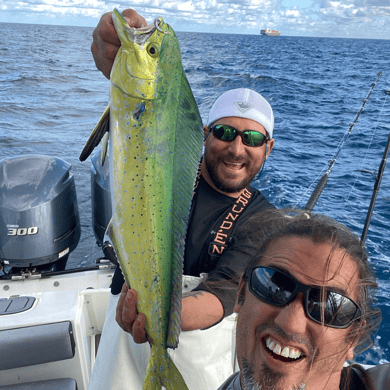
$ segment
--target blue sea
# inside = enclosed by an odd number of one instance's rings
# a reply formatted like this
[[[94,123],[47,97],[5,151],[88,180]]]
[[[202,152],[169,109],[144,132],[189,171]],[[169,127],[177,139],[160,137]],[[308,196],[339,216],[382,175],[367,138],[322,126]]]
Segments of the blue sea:
[[[325,172],[340,142],[354,120],[379,73],[383,73],[352,132],[342,148],[330,176],[329,181],[314,211],[326,214],[349,226],[360,236],[363,228],[375,181],[374,176],[359,170],[378,171],[390,129],[390,100],[384,91],[390,89],[389,40],[367,40],[248,35],[208,34],[178,32],[184,67],[204,121],[213,102],[221,93],[231,88],[244,87],[252,88],[265,96],[273,106],[275,117],[275,147],[265,165],[262,176],[254,184],[278,207],[304,207],[319,177]],[[59,157],[70,163],[75,180],[83,235],[78,246],[69,257],[68,268],[90,266],[102,254],[96,243],[92,228],[90,185],[90,160],[82,163],[77,159],[84,144],[108,102],[109,82],[96,68],[90,50],[93,28],[2,23],[0,27],[0,158],[29,154],[39,154]],[[390,172],[387,166],[378,195],[367,239],[367,245],[379,279],[378,303],[383,313],[383,322],[372,349],[359,358],[360,363],[376,364],[390,361],[390,244],[389,240],[390,210]]]

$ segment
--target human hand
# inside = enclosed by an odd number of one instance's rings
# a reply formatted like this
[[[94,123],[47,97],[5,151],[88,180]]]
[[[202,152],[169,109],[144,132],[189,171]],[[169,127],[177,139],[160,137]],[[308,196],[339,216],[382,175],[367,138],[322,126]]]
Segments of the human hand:
[[[91,50],[96,66],[104,75],[108,79],[110,78],[110,74],[116,54],[121,44],[121,43],[115,29],[112,18],[112,12],[103,14],[97,26],[93,32],[93,41],[91,45]],[[128,23],[130,27],[139,28],[147,25],[146,20],[134,10],[130,9],[125,9],[122,14]]]
[[[116,320],[119,326],[125,331],[132,334],[134,342],[139,344],[144,343],[148,340],[145,328],[146,320],[146,316],[142,313],[138,313],[136,305],[137,303],[137,294],[135,290],[130,288],[124,282],[121,292],[119,300],[117,305],[116,312]]]

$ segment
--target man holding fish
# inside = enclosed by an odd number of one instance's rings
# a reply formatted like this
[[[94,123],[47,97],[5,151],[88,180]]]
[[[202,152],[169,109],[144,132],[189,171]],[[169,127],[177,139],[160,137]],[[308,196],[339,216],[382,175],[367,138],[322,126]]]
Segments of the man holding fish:
[[[237,253],[229,248],[233,242],[234,231],[245,223],[250,215],[273,207],[260,192],[249,185],[259,172],[274,145],[272,137],[274,122],[272,108],[262,96],[252,90],[241,88],[226,92],[219,97],[211,109],[207,125],[204,129],[204,154],[197,177],[185,245],[183,290],[180,343],[178,348],[168,351],[190,389],[215,389],[233,372],[234,356],[232,344],[235,323],[233,309],[236,296],[238,279],[245,266],[241,252]],[[109,307],[97,358],[91,378],[89,389],[137,389],[142,387],[150,345],[144,344],[150,335],[145,332],[146,315],[137,312],[137,296],[134,289],[128,289],[118,267],[113,280]],[[97,67],[108,77],[116,52],[121,44],[117,36],[110,14],[105,14],[94,32],[94,41],[91,47]],[[130,26],[138,28],[147,24],[135,11],[127,10],[122,14],[129,19]],[[145,107],[138,106],[133,113],[133,121],[144,115]],[[114,323],[114,316],[122,329],[133,335],[134,341]],[[160,31],[161,27],[155,21],[156,29]],[[204,280],[204,274],[208,274],[207,281]]]

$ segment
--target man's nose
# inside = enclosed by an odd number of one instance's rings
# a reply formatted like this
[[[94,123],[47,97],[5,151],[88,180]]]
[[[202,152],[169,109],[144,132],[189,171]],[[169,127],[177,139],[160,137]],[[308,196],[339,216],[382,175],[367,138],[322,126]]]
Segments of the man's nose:
[[[305,312],[304,305],[304,299],[302,293],[298,293],[294,300],[287,305],[280,307],[278,312],[275,318],[275,324],[277,325],[288,333],[300,334],[304,334],[306,330],[308,321],[310,321]]]
[[[229,150],[232,154],[237,155],[244,153],[245,149],[245,145],[243,144],[241,136],[238,133],[236,137],[233,141],[232,140],[229,144]]]

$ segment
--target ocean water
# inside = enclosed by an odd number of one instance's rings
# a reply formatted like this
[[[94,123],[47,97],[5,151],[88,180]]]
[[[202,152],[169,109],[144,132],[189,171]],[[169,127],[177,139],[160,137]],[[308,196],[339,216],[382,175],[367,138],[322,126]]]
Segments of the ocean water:
[[[271,103],[275,116],[275,147],[266,163],[261,178],[254,183],[277,207],[304,207],[319,177],[324,173],[340,142],[360,108],[379,72],[384,72],[351,134],[341,150],[330,176],[328,184],[314,210],[330,216],[351,227],[357,234],[361,234],[374,185],[373,175],[359,171],[363,169],[377,173],[390,130],[390,102],[384,90],[390,90],[389,40],[365,40],[295,37],[272,37],[249,35],[206,34],[177,32],[182,50],[183,64],[204,121],[213,102],[223,91],[242,86],[254,89],[263,94]],[[0,158],[29,154],[38,154],[59,157],[71,164],[76,186],[82,229],[82,235],[78,246],[69,257],[67,268],[89,266],[101,255],[92,230],[90,183],[91,160],[82,163],[77,159],[84,144],[108,102],[109,81],[96,69],[90,51],[93,28],[18,24],[4,24],[0,25]],[[390,286],[389,282],[390,256],[389,228],[390,216],[390,173],[387,167],[380,188],[367,239],[367,245],[378,276],[379,289],[377,299],[383,314],[383,321],[373,348],[359,358],[360,363],[375,364],[390,361]]]

